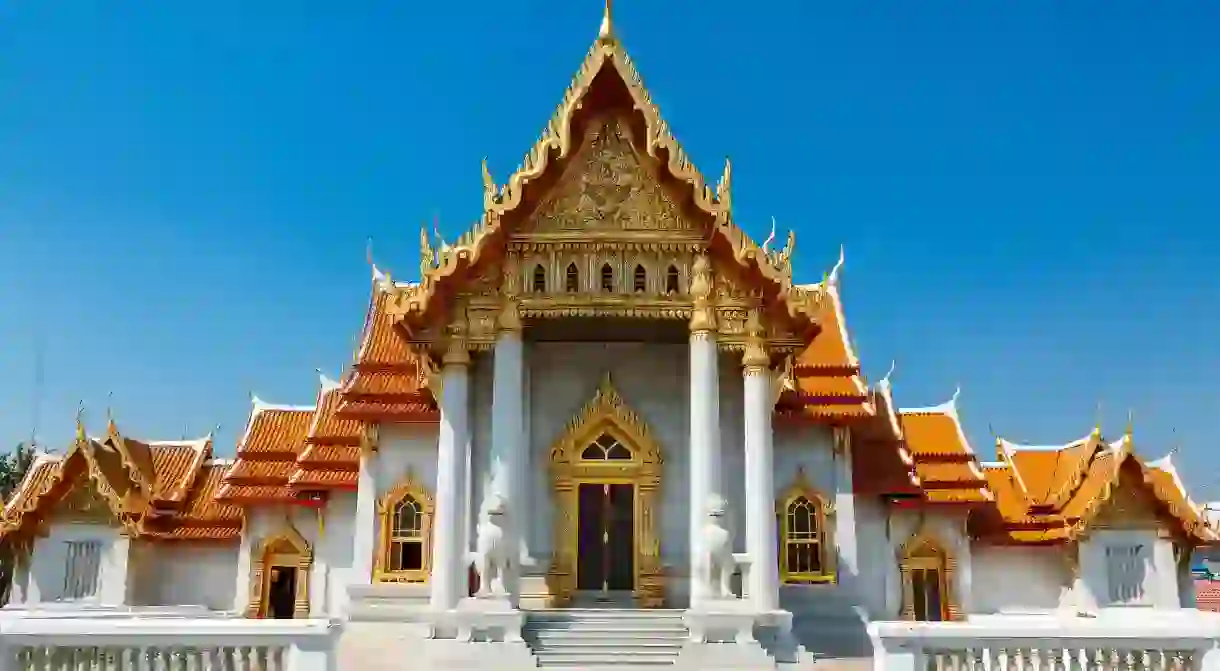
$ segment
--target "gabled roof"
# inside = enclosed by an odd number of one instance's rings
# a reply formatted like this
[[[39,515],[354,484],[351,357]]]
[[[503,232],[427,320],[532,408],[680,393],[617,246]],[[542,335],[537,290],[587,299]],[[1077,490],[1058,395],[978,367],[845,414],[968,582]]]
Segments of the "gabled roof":
[[[323,375],[320,382],[316,410],[305,440],[305,448],[298,457],[294,469],[289,478],[289,487],[298,491],[341,489],[353,489],[357,488],[361,443],[364,438],[365,426],[361,421],[339,417],[337,411],[342,400],[341,385]]]
[[[374,267],[370,301],[353,365],[340,386],[339,404],[331,416],[334,420],[358,420],[372,422],[435,422],[439,420],[439,412],[428,386],[429,362],[426,355],[416,352],[394,328],[394,318],[388,313],[393,291],[410,285],[395,282]]]
[[[795,239],[789,233],[789,243],[782,251],[769,251],[758,245],[733,221],[731,202],[731,167],[727,160],[720,180],[714,187],[704,178],[677,141],[645,87],[632,60],[614,32],[608,4],[600,32],[537,142],[527,153],[521,165],[502,186],[495,184],[484,165],[484,212],[479,222],[453,244],[434,250],[423,244],[425,261],[419,285],[397,290],[396,310],[408,324],[421,321],[466,278],[468,269],[501,254],[507,235],[520,223],[557,169],[578,148],[581,119],[608,109],[621,110],[640,128],[639,149],[657,163],[662,180],[673,184],[672,192],[682,207],[702,219],[714,257],[740,268],[742,277],[751,278],[774,304],[788,308],[779,312],[797,321],[808,322],[818,296],[792,284],[791,259]]]
[[[304,450],[306,437],[314,416],[315,406],[296,406],[268,404],[255,397],[245,431],[237,446],[237,459],[224,477],[217,495],[218,500],[226,503],[243,504],[274,502],[291,502],[297,498],[288,486],[289,478],[296,465],[297,459]]]
[[[933,407],[901,409],[896,413],[902,429],[902,446],[908,453],[925,498],[932,503],[978,503],[992,500],[992,496],[977,458],[964,433],[958,413],[957,403],[960,393],[959,389],[948,401]]]
[[[1206,522],[1203,508],[1190,499],[1169,457],[1149,462],[1136,455],[1130,431],[1117,441],[1106,442],[1097,429],[1087,437],[1056,446],[1021,446],[1001,439],[997,439],[998,462],[984,464],[984,472],[995,495],[995,510],[971,521],[976,534],[1005,542],[1032,543],[1054,543],[1072,540],[1091,525],[1104,506],[1124,487],[1137,487],[1154,505],[1162,518],[1188,537],[1203,543],[1217,541],[1216,531]]]
[[[112,420],[105,438],[88,438],[79,419],[77,437],[65,455],[37,454],[26,475],[0,516],[0,535],[29,535],[66,495],[81,487],[93,487],[116,521],[128,529],[135,537],[162,540],[195,539],[232,540],[239,534],[242,522],[240,511],[225,510],[214,503],[207,482],[201,481],[200,474],[208,472],[211,455],[211,435],[195,440],[169,441],[139,441],[122,436]],[[210,530],[201,536],[194,530],[205,526]]]

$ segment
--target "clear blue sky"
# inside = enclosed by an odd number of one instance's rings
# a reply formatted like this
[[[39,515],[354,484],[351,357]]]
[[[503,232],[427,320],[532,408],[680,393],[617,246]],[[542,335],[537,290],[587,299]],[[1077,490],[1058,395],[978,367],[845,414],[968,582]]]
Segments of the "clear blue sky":
[[[844,298],[867,374],[875,381],[896,358],[895,390],[902,406],[935,405],[962,385],[961,411],[978,451],[990,453],[989,425],[1015,442],[1062,443],[1089,431],[1101,403],[1109,434],[1121,433],[1128,407],[1135,410],[1141,451],[1153,457],[1180,443],[1179,464],[1191,484],[1220,499],[1220,388],[1218,228],[1220,217],[1220,4],[1200,2],[727,2],[720,0],[619,0],[616,25],[665,115],[704,172],[716,174],[726,153],[733,158],[737,220],[761,238],[771,216],[798,233],[797,272],[816,281],[847,245]],[[220,423],[219,451],[230,454],[253,392],[272,402],[311,403],[319,366],[334,376],[350,360],[369,292],[364,242],[371,236],[378,262],[406,278],[417,269],[418,226],[436,214],[449,238],[478,216],[481,157],[502,180],[537,136],[598,29],[599,0],[419,3],[224,0],[148,3],[4,2],[0,15],[0,439],[10,445],[28,436],[35,421],[43,443],[64,446],[80,399],[100,431],[108,396],[127,431],[154,439],[201,433]],[[44,382],[36,387],[36,351],[45,351]]]

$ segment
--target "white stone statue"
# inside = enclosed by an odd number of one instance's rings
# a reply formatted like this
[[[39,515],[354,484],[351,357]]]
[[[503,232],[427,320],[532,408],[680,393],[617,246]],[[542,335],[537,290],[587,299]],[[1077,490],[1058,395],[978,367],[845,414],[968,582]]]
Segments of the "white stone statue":
[[[706,505],[706,518],[701,534],[702,545],[699,578],[707,595],[713,598],[726,599],[736,598],[731,589],[731,578],[736,569],[736,565],[733,555],[732,536],[727,527],[727,501],[719,494],[713,494],[708,497]]]
[[[476,567],[480,580],[477,596],[507,596],[506,577],[513,567],[516,547],[511,549],[506,530],[506,518],[508,513],[505,501],[499,494],[492,493],[485,498],[481,509],[477,528],[476,555]]]

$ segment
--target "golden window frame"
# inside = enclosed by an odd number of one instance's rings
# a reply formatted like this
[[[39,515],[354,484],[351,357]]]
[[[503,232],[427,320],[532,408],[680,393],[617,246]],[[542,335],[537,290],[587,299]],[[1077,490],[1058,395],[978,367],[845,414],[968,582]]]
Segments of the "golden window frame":
[[[375,551],[373,577],[374,582],[413,583],[427,583],[431,569],[434,503],[431,493],[409,473],[393,488],[383,495],[378,504],[378,543]],[[419,507],[420,522],[421,568],[408,570],[391,570],[391,554],[395,540],[393,535],[395,507],[409,496]]]
[[[946,621],[956,621],[964,619],[956,596],[956,586],[957,560],[944,544],[931,534],[925,531],[919,531],[912,535],[902,547],[900,551],[899,567],[901,578],[902,591],[901,620],[915,621],[913,571],[933,569],[937,571],[939,584],[941,618]]]
[[[834,505],[819,493],[809,482],[803,467],[798,467],[793,481],[776,502],[776,514],[779,545],[779,575],[781,584],[794,585],[832,583],[836,581],[837,567],[833,530]],[[788,565],[788,547],[792,544],[807,544],[808,541],[792,539],[788,523],[789,509],[803,499],[815,509],[813,513],[817,531],[816,541],[822,571],[818,573],[792,571]]]
[[[297,619],[309,617],[310,604],[309,595],[309,581],[313,558],[312,548],[296,529],[289,525],[284,530],[265,538],[255,547],[251,557],[252,561],[249,596],[246,612],[248,618],[266,618],[269,605],[269,591],[271,583],[271,568],[294,568],[297,572],[294,600],[293,617]]]

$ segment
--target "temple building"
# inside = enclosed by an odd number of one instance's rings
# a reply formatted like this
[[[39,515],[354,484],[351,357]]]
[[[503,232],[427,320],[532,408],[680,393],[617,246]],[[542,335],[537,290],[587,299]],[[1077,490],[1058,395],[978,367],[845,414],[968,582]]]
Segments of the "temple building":
[[[1083,437],[1055,446],[1022,446],[1000,439],[978,451],[963,434],[955,392],[938,406],[903,408],[891,379],[866,380],[848,328],[845,265],[838,249],[810,250],[828,262],[810,284],[793,275],[794,235],[758,244],[734,221],[732,170],[727,160],[714,183],[697,170],[662,119],[606,13],[601,29],[550,121],[515,173],[497,184],[484,165],[483,216],[454,242],[421,232],[419,271],[407,282],[374,268],[358,350],[344,372],[286,406],[255,399],[232,461],[216,458],[212,438],[162,442],[136,439],[113,417],[92,434],[82,418],[68,450],[40,454],[0,517],[4,540],[20,550],[11,609],[181,607],[247,618],[335,618],[376,633],[379,649],[427,650],[413,641],[491,641],[502,666],[604,664],[607,657],[714,666],[697,651],[710,645],[735,668],[774,668],[804,654],[867,656],[869,620],[945,620],[1055,613],[1076,616],[1129,607],[1194,609],[1191,552],[1218,539],[1201,506],[1190,499],[1169,458],[1146,460],[1129,425],[1115,436],[1082,421]],[[657,633],[651,646],[603,632],[603,647],[579,645],[611,611]]]

